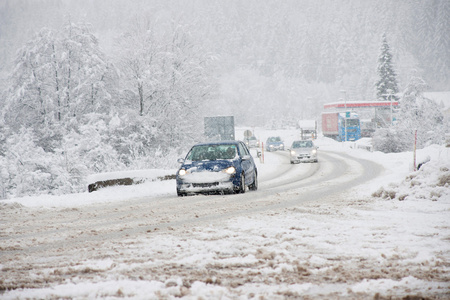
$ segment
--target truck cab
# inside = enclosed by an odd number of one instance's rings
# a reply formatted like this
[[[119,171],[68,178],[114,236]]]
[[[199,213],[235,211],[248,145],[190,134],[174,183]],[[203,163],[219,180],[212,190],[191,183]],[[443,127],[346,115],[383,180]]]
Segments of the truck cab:
[[[339,113],[339,140],[342,141],[355,141],[360,139],[361,137],[360,120],[358,114],[350,112],[346,112],[342,113]]]

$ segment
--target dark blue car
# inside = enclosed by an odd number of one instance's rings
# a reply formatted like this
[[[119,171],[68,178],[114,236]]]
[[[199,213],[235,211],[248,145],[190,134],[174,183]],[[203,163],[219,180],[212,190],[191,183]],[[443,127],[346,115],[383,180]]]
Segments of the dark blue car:
[[[253,159],[246,145],[240,141],[219,141],[221,142],[202,143],[194,145],[183,160],[183,158],[177,159],[181,166],[176,175],[177,191],[178,196],[184,196],[189,194],[204,193],[244,193],[247,186],[251,190],[257,190],[258,186],[257,173],[257,169]]]
[[[266,142],[266,150],[269,151],[284,150],[284,143],[282,139],[278,136],[274,137],[269,137]]]

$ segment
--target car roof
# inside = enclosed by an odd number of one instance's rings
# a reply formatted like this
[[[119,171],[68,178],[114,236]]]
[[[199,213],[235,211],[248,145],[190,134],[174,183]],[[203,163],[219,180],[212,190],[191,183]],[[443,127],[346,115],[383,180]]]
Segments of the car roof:
[[[195,144],[193,147],[196,146],[215,145],[225,145],[232,144],[237,145],[241,142],[240,141],[232,140],[223,140],[223,141],[205,142]]]
[[[311,145],[305,146],[300,146],[303,148],[315,147],[315,146],[312,140],[296,140],[292,142],[293,147],[296,147],[293,145],[304,145],[309,144]]]

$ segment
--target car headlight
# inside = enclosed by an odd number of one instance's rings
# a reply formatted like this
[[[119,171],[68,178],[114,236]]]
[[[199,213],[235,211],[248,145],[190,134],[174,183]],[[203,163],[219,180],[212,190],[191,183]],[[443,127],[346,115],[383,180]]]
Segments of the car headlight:
[[[280,147],[284,147],[284,144],[280,144]]]
[[[311,151],[312,156],[313,155],[316,155],[317,153],[317,149],[316,151],[315,149]]]
[[[236,173],[236,169],[232,166],[224,170],[224,172],[230,175],[234,174]]]
[[[179,176],[183,176],[187,174],[187,171],[184,169],[180,169],[178,173]]]
[[[296,152],[292,150],[291,150],[290,154],[293,156],[297,155],[296,154]]]

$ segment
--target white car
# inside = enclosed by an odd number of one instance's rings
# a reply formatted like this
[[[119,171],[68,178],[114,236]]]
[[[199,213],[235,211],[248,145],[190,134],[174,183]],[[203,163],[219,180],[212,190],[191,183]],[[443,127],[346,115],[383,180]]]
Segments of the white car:
[[[255,148],[259,147],[259,143],[255,136],[252,136],[250,137],[246,139],[245,139],[247,147],[251,148]]]
[[[291,164],[303,162],[318,162],[318,158],[317,151],[318,147],[315,146],[312,140],[300,140],[298,141],[294,141],[292,144],[291,148],[289,149],[290,153],[290,162]]]

